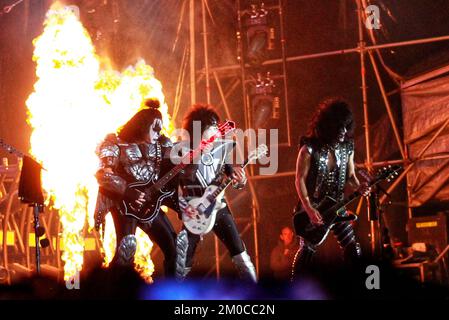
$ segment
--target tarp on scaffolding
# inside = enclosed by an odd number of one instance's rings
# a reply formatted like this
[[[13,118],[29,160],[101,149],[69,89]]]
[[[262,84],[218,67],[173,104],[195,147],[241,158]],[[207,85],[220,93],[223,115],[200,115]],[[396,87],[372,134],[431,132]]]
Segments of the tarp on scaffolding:
[[[408,182],[411,192],[409,201],[410,207],[419,207],[423,205],[434,204],[449,201],[449,126],[447,122],[449,118],[449,75],[435,79],[417,83],[410,86],[403,87],[401,91],[403,116],[404,136],[408,150],[408,154],[411,160],[417,159],[421,156],[422,160],[417,161],[407,175]],[[435,136],[436,138],[423,153],[423,151]],[[438,71],[434,71],[430,74],[438,74]]]

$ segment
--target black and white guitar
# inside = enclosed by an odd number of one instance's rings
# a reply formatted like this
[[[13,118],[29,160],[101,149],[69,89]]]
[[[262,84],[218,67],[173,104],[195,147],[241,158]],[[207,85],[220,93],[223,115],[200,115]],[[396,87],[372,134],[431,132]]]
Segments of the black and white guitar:
[[[194,234],[203,235],[211,231],[215,223],[216,215],[218,211],[227,205],[221,201],[224,195],[224,190],[232,183],[232,178],[228,177],[219,185],[211,185],[206,188],[202,197],[194,198],[181,206],[185,207],[190,206],[194,208],[198,211],[198,214],[192,217],[183,212],[182,220],[187,230]],[[256,160],[267,154],[268,148],[265,144],[261,144],[249,155],[247,160],[240,167],[245,168],[251,161]]]
[[[355,220],[356,216],[352,214],[342,215],[340,213],[344,207],[362,195],[360,192],[357,191],[339,202],[327,196],[319,203],[314,205],[314,208],[321,214],[323,221],[323,225],[316,225],[312,224],[307,213],[301,205],[300,202],[295,210],[296,212],[293,219],[294,227],[297,235],[302,237],[305,240],[314,245],[320,245],[326,238],[330,230],[336,223]],[[372,180],[368,182],[368,187],[374,186],[384,180],[390,181],[397,176],[402,167],[398,166],[390,167],[383,167],[376,176]]]
[[[125,215],[133,217],[138,220],[143,222],[150,221],[156,217],[165,201],[174,196],[177,191],[176,186],[171,185],[170,182],[188,165],[192,163],[200,155],[202,151],[213,143],[216,139],[224,136],[231,132],[235,129],[235,123],[232,121],[227,121],[219,126],[217,133],[206,140],[202,140],[198,148],[190,152],[182,158],[180,164],[176,165],[157,181],[152,180],[141,182],[129,183],[128,188],[134,189],[144,193],[145,203],[137,208],[135,202],[124,200],[120,203],[120,211],[124,213]]]

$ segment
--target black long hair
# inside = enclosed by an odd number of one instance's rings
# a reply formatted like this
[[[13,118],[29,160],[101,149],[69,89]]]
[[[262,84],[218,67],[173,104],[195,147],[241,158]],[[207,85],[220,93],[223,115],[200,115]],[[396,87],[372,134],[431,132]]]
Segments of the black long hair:
[[[352,141],[353,137],[354,123],[353,114],[348,102],[344,99],[339,97],[331,97],[320,102],[309,126],[306,136],[301,138],[300,145],[303,145],[307,140],[319,146],[322,146],[327,144],[331,144],[337,141],[341,129],[346,128],[347,132],[345,136],[345,141]]]
[[[148,132],[149,128],[153,123],[155,119],[162,119],[162,115],[159,110],[160,104],[159,100],[155,99],[148,99],[144,102],[146,107],[138,112],[119,130],[118,137],[123,140],[127,142],[133,142],[142,141]]]
[[[201,124],[201,136],[206,128],[214,124],[218,124],[220,118],[215,108],[208,104],[194,104],[190,109],[188,113],[184,117],[182,126],[184,130],[186,130],[190,135],[190,137],[193,137],[193,131],[194,121],[199,121]]]

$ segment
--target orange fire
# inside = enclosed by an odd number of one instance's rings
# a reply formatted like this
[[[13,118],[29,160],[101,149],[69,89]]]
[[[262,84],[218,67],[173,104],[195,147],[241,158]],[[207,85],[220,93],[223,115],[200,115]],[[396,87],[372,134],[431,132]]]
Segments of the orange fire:
[[[64,250],[62,256],[64,263],[64,278],[69,279],[82,269],[83,263],[84,241],[83,230],[87,224],[91,230],[94,224],[93,214],[98,187],[94,175],[98,167],[98,159],[95,153],[96,145],[110,132],[114,132],[142,107],[142,102],[147,98],[158,98],[161,102],[161,110],[164,117],[165,130],[168,134],[173,129],[160,82],[155,78],[153,69],[142,60],[129,67],[121,73],[110,69],[102,70],[100,62],[88,33],[75,13],[67,7],[55,2],[47,13],[43,33],[33,41],[35,47],[33,59],[36,63],[37,80],[34,86],[34,91],[29,97],[26,103],[28,108],[28,121],[32,128],[30,153],[41,161],[46,170],[42,174],[43,186],[49,196],[46,202],[59,210],[60,220],[62,225],[61,246]],[[150,282],[154,267],[149,255],[153,245],[147,236],[140,230],[135,234],[138,238],[138,247],[135,259],[136,268],[146,280]],[[112,219],[108,218],[103,246],[106,266],[111,260],[115,250],[115,234]]]

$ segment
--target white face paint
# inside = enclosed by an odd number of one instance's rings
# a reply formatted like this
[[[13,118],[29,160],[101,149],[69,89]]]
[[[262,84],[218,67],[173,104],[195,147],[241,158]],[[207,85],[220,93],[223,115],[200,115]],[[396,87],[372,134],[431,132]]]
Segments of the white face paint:
[[[146,137],[145,142],[152,144],[156,143],[160,136],[160,132],[162,129],[162,120],[160,119],[155,119],[149,129],[149,131]]]
[[[206,128],[203,134],[203,139],[208,139],[213,136],[218,132],[218,126],[217,124],[213,124],[213,125],[206,127]]]

